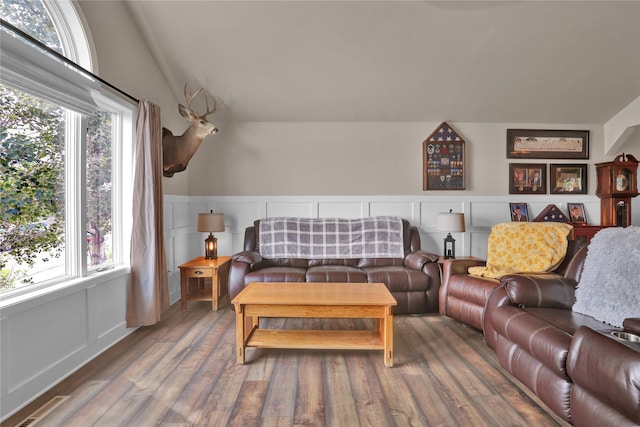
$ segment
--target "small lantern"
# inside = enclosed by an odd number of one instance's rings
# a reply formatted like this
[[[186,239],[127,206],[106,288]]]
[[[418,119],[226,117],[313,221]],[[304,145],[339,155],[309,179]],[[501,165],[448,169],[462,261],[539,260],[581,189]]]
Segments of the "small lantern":
[[[449,232],[444,240],[444,259],[455,259],[455,239],[452,237],[451,232],[464,232],[465,230],[464,213],[453,213],[451,209],[449,213],[442,213],[438,214],[437,226],[438,230]]]
[[[209,232],[209,236],[205,240],[205,259],[217,259],[217,238],[214,237],[213,232],[225,231],[224,222],[224,214],[220,213],[214,213],[211,209],[210,213],[202,213],[198,215],[198,219],[197,230],[201,232]]]
[[[214,237],[212,233],[210,233],[208,237],[205,240],[205,259],[217,259],[217,238]]]
[[[455,240],[449,232],[447,236],[444,240],[444,258],[447,259],[455,259]]]

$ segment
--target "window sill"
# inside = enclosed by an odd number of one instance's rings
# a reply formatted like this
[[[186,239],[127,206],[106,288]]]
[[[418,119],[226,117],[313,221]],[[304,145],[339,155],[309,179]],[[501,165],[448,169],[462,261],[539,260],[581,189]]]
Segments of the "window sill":
[[[130,272],[130,266],[120,265],[106,271],[94,272],[84,277],[65,280],[56,284],[44,285],[30,289],[26,289],[22,292],[16,293],[8,292],[8,295],[0,295],[0,310],[5,311],[18,306],[23,307],[34,305],[38,305],[51,300],[56,299],[71,293],[76,292],[80,289],[84,289],[99,285],[102,283],[120,278],[124,276],[128,276]],[[3,313],[3,316],[8,313]]]

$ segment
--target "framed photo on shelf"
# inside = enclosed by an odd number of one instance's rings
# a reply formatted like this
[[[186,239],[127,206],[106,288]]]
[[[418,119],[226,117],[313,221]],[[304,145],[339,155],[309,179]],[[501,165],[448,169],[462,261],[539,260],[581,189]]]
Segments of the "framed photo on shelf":
[[[465,149],[465,142],[448,123],[442,122],[438,127],[423,143],[423,190],[465,190],[465,170],[466,166]]]
[[[507,158],[557,159],[589,159],[589,130],[550,130],[528,129],[507,129]]]
[[[550,194],[587,194],[587,164],[550,164]]]
[[[587,221],[585,209],[583,203],[567,203],[567,207],[569,212],[569,217],[572,224],[587,224]]]
[[[529,220],[528,212],[528,208],[526,203],[509,203],[510,209],[510,216],[512,222],[528,222]]]
[[[517,163],[511,163],[509,166],[509,194],[546,194],[546,164],[536,163],[523,164]]]

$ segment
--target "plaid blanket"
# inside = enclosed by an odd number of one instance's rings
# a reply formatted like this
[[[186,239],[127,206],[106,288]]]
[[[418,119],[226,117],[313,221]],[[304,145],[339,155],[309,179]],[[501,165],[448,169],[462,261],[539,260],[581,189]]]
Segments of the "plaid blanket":
[[[357,219],[345,219],[325,218],[315,219],[278,217],[261,219],[259,229],[259,248],[261,255],[265,258],[293,258],[316,259],[351,258],[404,258],[402,221],[399,217],[385,216],[374,217]]]

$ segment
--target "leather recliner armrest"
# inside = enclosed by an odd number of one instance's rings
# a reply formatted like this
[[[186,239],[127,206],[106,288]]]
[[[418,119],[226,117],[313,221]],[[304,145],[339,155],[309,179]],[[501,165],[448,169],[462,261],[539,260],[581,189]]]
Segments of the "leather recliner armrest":
[[[443,264],[443,275],[450,276],[457,274],[468,274],[468,270],[470,267],[483,266],[487,265],[485,260],[455,259],[446,259]]]
[[[505,287],[506,293],[513,304],[518,306],[525,307],[562,308],[567,309],[572,307],[575,301],[575,288],[577,284],[575,280],[554,274],[511,274],[503,276],[500,280]]]
[[[250,265],[251,270],[252,269],[257,266],[261,263],[263,259],[261,255],[257,252],[253,251],[244,251],[236,254],[232,257],[233,262],[242,262]]]
[[[437,262],[439,258],[439,255],[424,251],[415,251],[407,254],[404,260],[404,265],[409,268],[420,271],[426,263],[431,262]]]
[[[439,313],[443,315],[447,315],[448,296],[449,294],[448,288],[451,277],[458,275],[467,275],[469,267],[486,265],[486,261],[482,260],[458,259],[447,259],[442,263],[441,276],[441,286],[439,292]]]

